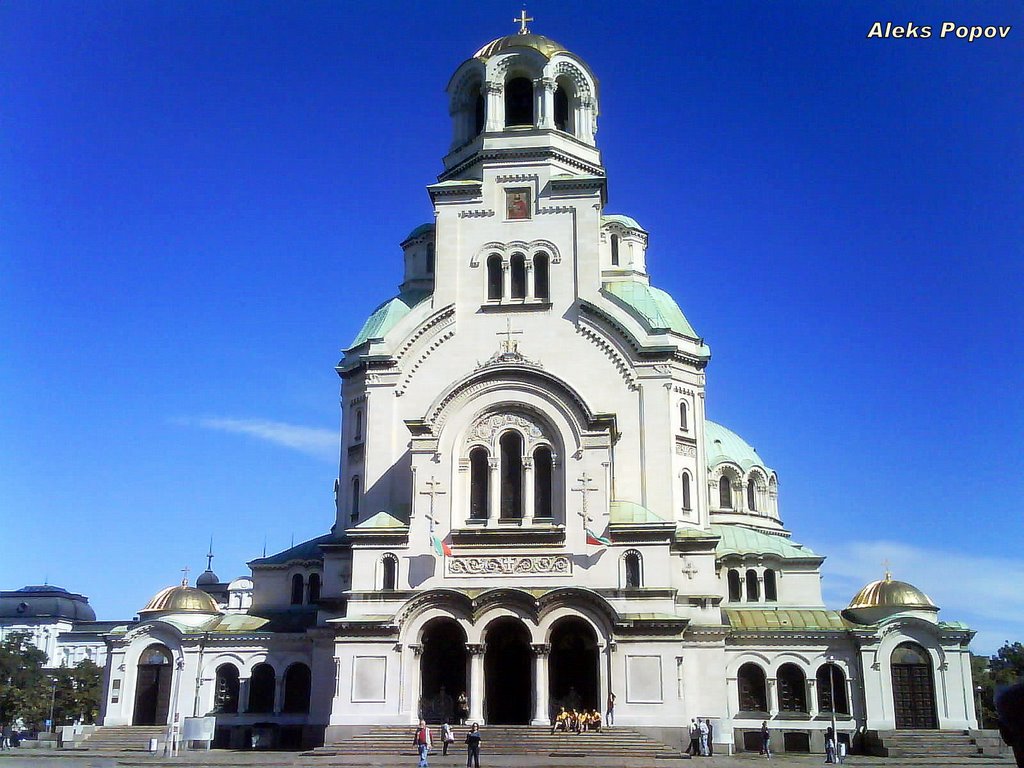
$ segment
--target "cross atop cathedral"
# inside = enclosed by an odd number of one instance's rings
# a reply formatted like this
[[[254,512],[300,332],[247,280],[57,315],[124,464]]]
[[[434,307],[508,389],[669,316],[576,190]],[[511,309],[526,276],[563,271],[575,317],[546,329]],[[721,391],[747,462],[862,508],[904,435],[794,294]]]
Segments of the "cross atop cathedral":
[[[533,18],[527,16],[527,12],[524,7],[521,11],[520,16],[512,21],[520,24],[519,35],[525,35],[530,33],[526,23],[536,20]]]
[[[180,570],[183,573],[182,586],[189,586],[189,582],[188,578],[190,570],[189,566],[186,566]]]
[[[207,569],[208,571],[212,569],[212,560],[214,556],[212,550],[212,537],[211,535],[207,557]]]
[[[505,337],[501,342],[501,350],[503,354],[516,354],[518,351],[518,342],[512,339],[513,335],[522,335],[523,331],[514,331],[511,327],[511,318],[506,318],[506,330],[498,332],[496,335]]]
[[[883,560],[882,564],[884,571],[884,577],[886,581],[891,581],[892,577],[891,569],[890,568],[891,564],[888,558]]]

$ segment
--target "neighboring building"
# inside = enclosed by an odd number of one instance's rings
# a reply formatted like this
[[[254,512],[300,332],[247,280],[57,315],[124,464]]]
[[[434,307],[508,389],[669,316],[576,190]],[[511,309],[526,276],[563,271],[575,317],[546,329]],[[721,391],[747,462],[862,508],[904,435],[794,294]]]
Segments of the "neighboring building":
[[[14,633],[26,634],[32,643],[46,654],[48,667],[73,666],[84,660],[89,660],[102,667],[106,662],[107,647],[104,638],[105,633],[115,626],[117,622],[98,622],[87,597],[53,585],[34,585],[11,591],[0,592],[0,641]]]
[[[492,41],[458,67],[446,88],[454,135],[439,181],[428,186],[435,218],[403,239],[405,277],[397,295],[374,310],[336,368],[342,380],[343,422],[336,519],[330,533],[252,563],[251,605],[245,614],[208,568],[198,590],[185,585],[164,590],[129,624],[111,633],[105,724],[166,723],[177,714],[218,714],[218,744],[240,744],[255,733],[274,733],[282,745],[337,740],[369,726],[449,718],[458,693],[468,693],[471,721],[546,724],[560,705],[599,708],[615,692],[615,722],[672,737],[692,717],[716,717],[719,746],[750,747],[763,720],[768,720],[781,749],[819,748],[833,709],[845,736],[860,729],[975,728],[966,626],[938,621],[937,609],[921,591],[888,577],[865,588],[842,614],[826,609],[819,589],[823,557],[792,541],[780,517],[777,474],[744,439],[706,417],[704,396],[710,351],[670,295],[652,285],[647,269],[648,233],[631,217],[606,213],[607,181],[595,140],[599,108],[597,80],[584,61],[555,42],[525,32]]]

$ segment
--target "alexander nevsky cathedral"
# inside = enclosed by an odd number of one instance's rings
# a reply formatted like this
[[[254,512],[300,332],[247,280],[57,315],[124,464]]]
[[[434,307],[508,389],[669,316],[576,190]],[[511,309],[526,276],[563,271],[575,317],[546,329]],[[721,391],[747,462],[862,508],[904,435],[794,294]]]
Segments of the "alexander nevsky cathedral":
[[[711,351],[672,297],[652,284],[648,271],[648,233],[634,218],[607,209],[607,177],[596,139],[600,107],[598,80],[584,61],[552,40],[529,32],[523,21],[521,31],[486,44],[454,70],[446,90],[453,137],[438,180],[427,186],[434,217],[402,239],[404,282],[362,324],[338,365],[343,413],[334,525],[323,536],[251,562],[251,578],[222,584],[209,569],[196,584],[166,588],[132,621],[105,634],[107,669],[104,726],[164,725],[180,717],[216,716],[215,745],[237,746],[261,728],[283,745],[337,744],[370,727],[454,719],[460,693],[468,699],[469,719],[488,726],[547,725],[561,706],[604,710],[613,692],[615,723],[677,746],[692,718],[711,718],[720,752],[758,749],[762,721],[768,722],[776,750],[819,750],[833,715],[841,738],[855,745],[913,729],[976,729],[968,646],[974,632],[961,623],[939,621],[938,609],[921,590],[888,576],[863,588],[844,611],[827,610],[821,595],[822,556],[795,542],[781,520],[778,478],[766,458],[704,411]]]

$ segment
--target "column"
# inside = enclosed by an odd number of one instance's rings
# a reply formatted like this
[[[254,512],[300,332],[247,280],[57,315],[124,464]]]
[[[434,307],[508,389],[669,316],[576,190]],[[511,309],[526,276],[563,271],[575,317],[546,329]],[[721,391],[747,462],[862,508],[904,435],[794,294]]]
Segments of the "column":
[[[484,719],[483,715],[484,683],[484,656],[485,646],[481,644],[467,644],[466,648],[470,656],[470,688],[469,697],[470,711],[469,722],[482,723]]]
[[[554,94],[556,83],[552,78],[539,78],[533,81],[535,102],[535,109],[537,117],[536,123],[537,127],[549,129],[554,127]]]
[[[283,672],[275,677],[274,696],[273,710],[274,714],[280,714],[283,707],[283,697],[285,677],[285,673]]]
[[[816,678],[808,677],[806,681],[807,693],[807,703],[809,715],[813,718],[819,714],[819,706],[817,693]]]
[[[758,603],[765,603],[766,601],[764,585],[764,569],[759,569],[757,577],[758,585]]]
[[[532,257],[528,257],[525,262],[526,292],[526,300],[529,301],[534,300],[535,294],[534,264]]]
[[[504,121],[503,110],[504,105],[503,98],[503,84],[491,82],[486,82],[483,89],[485,100],[485,111],[486,115],[485,124],[485,131],[490,132],[502,131]]]
[[[533,460],[531,456],[524,456],[522,460],[523,470],[523,525],[532,525],[535,512],[535,498],[534,494],[535,490]]]
[[[511,276],[510,261],[507,259],[502,259],[502,270],[503,290],[502,295],[503,301],[507,301],[511,299]],[[502,201],[500,205],[504,206],[506,202]]]
[[[777,680],[774,678],[768,678],[766,682],[767,683],[768,705],[770,716],[774,718],[778,715],[780,710],[779,705]]]
[[[501,507],[500,460],[496,458],[488,458],[488,466],[490,474],[489,479],[489,497],[488,525],[500,517]]]
[[[535,687],[534,714],[530,725],[550,725],[549,700],[549,687],[548,664],[550,649],[550,644],[534,644],[530,647],[534,655],[534,669]]]
[[[250,678],[246,677],[239,680],[239,713],[243,713],[248,712],[249,708]]]
[[[403,662],[408,664],[408,669],[405,675],[406,684],[403,693],[408,708],[412,714],[412,721],[419,720],[420,714],[421,676],[417,673],[421,662],[422,644],[409,644],[408,648],[413,652],[409,654],[403,653]]]

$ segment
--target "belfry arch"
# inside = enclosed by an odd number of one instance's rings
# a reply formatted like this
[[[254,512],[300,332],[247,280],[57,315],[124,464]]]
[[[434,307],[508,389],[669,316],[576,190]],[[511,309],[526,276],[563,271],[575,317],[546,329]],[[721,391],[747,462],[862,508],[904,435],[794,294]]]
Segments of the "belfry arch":
[[[591,625],[584,619],[570,616],[557,620],[552,629],[550,637],[549,678],[549,699],[548,716],[553,717],[561,708],[583,710],[600,710],[600,659],[597,635]]]
[[[533,700],[533,669],[529,630],[518,618],[506,616],[496,619],[487,626],[484,636],[485,644],[484,664],[485,678],[485,692],[484,711],[487,724],[525,725],[530,722]]]
[[[422,632],[420,662],[420,691],[419,716],[432,724],[456,722],[457,713],[455,707],[458,696],[469,689],[468,657],[465,632],[458,622],[448,617],[439,617],[430,620],[424,627]]]

